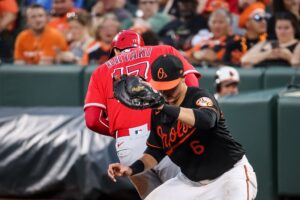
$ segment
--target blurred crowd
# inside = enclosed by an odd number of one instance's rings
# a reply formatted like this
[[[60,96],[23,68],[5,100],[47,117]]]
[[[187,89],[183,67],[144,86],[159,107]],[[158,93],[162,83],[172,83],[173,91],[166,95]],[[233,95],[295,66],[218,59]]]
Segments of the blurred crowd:
[[[223,65],[248,68],[267,66],[300,66],[300,0],[240,0],[85,0],[0,0],[0,58],[2,63],[8,63],[37,65],[70,64],[84,66],[101,64],[109,58],[111,43],[117,32],[124,29],[131,29],[141,34],[145,41],[146,45],[169,44],[177,48],[193,65],[201,67],[217,67]]]

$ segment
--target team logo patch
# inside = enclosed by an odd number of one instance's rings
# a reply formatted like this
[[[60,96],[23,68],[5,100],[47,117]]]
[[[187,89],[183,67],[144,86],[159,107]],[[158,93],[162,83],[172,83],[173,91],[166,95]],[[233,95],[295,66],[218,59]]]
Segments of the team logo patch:
[[[157,73],[158,80],[159,79],[161,79],[159,80],[167,78],[167,75],[163,68],[162,67],[160,68],[159,69]]]
[[[199,98],[196,102],[197,107],[198,106],[207,107],[212,107],[213,105],[213,103],[211,99],[207,97],[203,97]]]

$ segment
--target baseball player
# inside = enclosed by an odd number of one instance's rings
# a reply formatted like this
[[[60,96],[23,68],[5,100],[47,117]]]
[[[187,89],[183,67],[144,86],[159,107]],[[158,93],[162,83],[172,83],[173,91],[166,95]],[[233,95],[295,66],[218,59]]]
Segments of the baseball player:
[[[216,92],[214,96],[217,100],[221,97],[229,95],[233,95],[238,93],[239,91],[238,85],[240,81],[239,73],[238,72],[235,68],[227,66],[223,66],[218,70],[216,72],[216,81],[215,79],[216,85]]]
[[[141,157],[146,147],[146,141],[150,132],[150,121],[151,109],[141,110],[135,110],[127,108],[114,98],[112,81],[113,83],[113,77],[118,77],[123,74],[132,75],[137,75],[147,80],[151,80],[151,72],[150,67],[153,61],[160,55],[167,53],[177,55],[184,64],[184,74],[187,84],[193,86],[198,86],[198,79],[200,75],[180,54],[177,50],[170,46],[161,45],[157,46],[144,46],[143,38],[135,32],[126,30],[117,34],[112,44],[111,59],[96,69],[93,73],[91,77],[85,101],[85,116],[87,127],[98,133],[116,138],[116,149],[120,162],[128,166]],[[130,177],[131,182],[134,184],[141,198],[145,198],[151,191],[162,183],[178,174],[179,168],[175,166],[168,158],[161,161],[154,170],[151,170],[134,177]]]
[[[162,55],[153,62],[152,69],[152,79],[150,82],[153,88],[161,92],[168,104],[164,104],[153,110],[151,117],[151,132],[147,142],[147,148],[141,158],[128,167],[119,163],[110,164],[108,170],[108,174],[112,180],[116,181],[115,176],[134,176],[148,169],[151,169],[167,155],[174,163],[180,167],[181,171],[176,177],[171,179],[163,184],[148,195],[146,199],[153,200],[169,199],[176,200],[200,199],[203,200],[220,199],[225,200],[250,200],[256,197],[257,189],[256,176],[245,155],[245,151],[239,143],[233,139],[226,127],[224,117],[215,98],[207,92],[199,88],[189,87],[184,83],[183,70],[182,62],[175,55]]]

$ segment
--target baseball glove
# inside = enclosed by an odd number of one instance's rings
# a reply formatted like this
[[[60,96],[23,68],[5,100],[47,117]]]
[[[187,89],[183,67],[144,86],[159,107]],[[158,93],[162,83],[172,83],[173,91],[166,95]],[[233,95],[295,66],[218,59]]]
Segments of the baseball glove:
[[[113,87],[114,89],[114,97],[119,100],[122,104],[130,108],[139,110],[149,108],[156,108],[165,103],[164,99],[159,92],[153,90],[149,84],[147,83],[141,78],[137,76],[132,76],[122,75],[121,77],[115,78],[114,79]]]

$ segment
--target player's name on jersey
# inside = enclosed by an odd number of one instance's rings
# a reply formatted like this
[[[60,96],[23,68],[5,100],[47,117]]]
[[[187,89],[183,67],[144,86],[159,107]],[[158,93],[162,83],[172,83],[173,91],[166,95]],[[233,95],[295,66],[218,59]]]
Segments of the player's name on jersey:
[[[113,66],[118,64],[121,63],[135,60],[140,58],[149,57],[151,56],[152,49],[151,47],[148,47],[144,48],[139,48],[136,50],[125,53],[123,53],[119,55],[114,57],[105,63],[109,67],[113,67]]]

